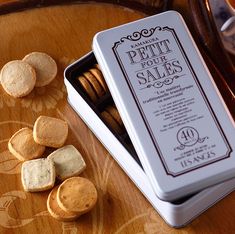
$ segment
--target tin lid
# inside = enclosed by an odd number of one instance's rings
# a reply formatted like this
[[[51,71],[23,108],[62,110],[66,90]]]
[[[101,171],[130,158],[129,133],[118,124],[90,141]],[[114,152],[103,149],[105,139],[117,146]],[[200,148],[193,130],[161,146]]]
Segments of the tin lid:
[[[97,60],[100,65],[111,93],[142,164],[157,196],[162,200],[172,201],[188,195],[215,184],[226,180],[235,176],[235,159],[233,150],[235,146],[235,132],[234,123],[194,42],[180,14],[174,11],[169,11],[160,14],[97,33],[93,41],[93,49]]]

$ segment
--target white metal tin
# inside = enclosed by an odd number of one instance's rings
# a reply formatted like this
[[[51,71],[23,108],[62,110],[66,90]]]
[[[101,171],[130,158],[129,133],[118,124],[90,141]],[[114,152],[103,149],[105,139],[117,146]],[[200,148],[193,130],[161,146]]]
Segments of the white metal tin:
[[[235,189],[235,179],[231,180],[206,189],[194,195],[187,199],[182,200],[181,202],[173,203],[160,200],[155,194],[150,183],[148,178],[142,168],[132,156],[97,115],[93,109],[75,87],[71,73],[75,72],[85,66],[84,64],[89,63],[88,61],[92,60],[93,55],[90,53],[83,57],[66,68],[64,75],[65,79],[64,79],[68,94],[68,101],[74,109],[90,128],[110,153],[120,166],[135,184],[152,205],[154,208],[169,225],[175,227],[180,227],[184,226],[190,222],[203,212]]]
[[[94,38],[93,47],[96,58],[101,67],[114,100],[122,119],[147,175],[157,196],[163,200],[172,201],[201,190],[207,187],[229,179],[235,176],[235,159],[234,155],[235,139],[235,132],[234,123],[194,42],[181,16],[176,11],[169,11],[98,33]]]

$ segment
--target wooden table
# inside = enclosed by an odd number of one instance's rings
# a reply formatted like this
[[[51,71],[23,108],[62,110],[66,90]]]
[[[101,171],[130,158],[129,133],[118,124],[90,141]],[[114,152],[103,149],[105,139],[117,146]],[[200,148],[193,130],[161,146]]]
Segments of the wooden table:
[[[162,219],[132,182],[112,158],[99,141],[68,104],[66,91],[63,80],[63,72],[65,67],[91,50],[91,44],[94,34],[101,30],[144,17],[146,14],[120,6],[100,3],[86,4],[73,4],[30,9],[23,11],[0,15],[0,67],[10,60],[21,59],[28,53],[34,51],[40,51],[48,53],[56,60],[59,70],[56,79],[48,86],[35,89],[31,94],[24,98],[15,99],[7,95],[0,85],[0,217],[0,233],[86,233],[123,233],[136,233],[140,234],[167,233],[232,233],[235,229],[235,193],[231,194],[207,211],[186,227],[178,230],[169,227]],[[46,204],[47,197],[49,192],[33,193],[24,192],[21,183],[20,175],[21,163],[10,154],[7,147],[7,143],[12,134],[23,127],[32,127],[36,118],[41,115],[45,115],[57,117],[66,120],[69,125],[69,134],[66,144],[73,144],[82,154],[87,164],[87,168],[82,176],[89,178],[97,186],[99,198],[96,207],[89,213],[82,216],[75,222],[67,223],[58,221],[51,217],[47,211]],[[12,1],[1,0],[2,4]],[[47,149],[46,154],[50,154],[51,150]]]

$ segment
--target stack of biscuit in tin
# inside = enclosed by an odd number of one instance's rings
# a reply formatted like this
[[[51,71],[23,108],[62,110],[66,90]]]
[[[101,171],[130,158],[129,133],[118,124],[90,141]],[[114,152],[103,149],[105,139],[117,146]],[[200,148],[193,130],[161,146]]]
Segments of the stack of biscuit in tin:
[[[82,88],[87,96],[93,104],[95,104],[102,98],[106,95],[109,94],[109,91],[106,83],[98,64],[95,64],[93,67],[84,72],[80,75],[77,78]],[[108,126],[110,128],[117,134],[123,134],[125,131],[124,126],[118,111],[116,107],[113,103],[107,103],[101,111],[100,116],[101,114],[101,118]]]
[[[78,78],[79,81],[82,87],[85,91],[88,96],[93,103],[97,102],[99,98],[103,97],[108,91],[108,88],[106,84],[103,76],[101,71],[100,70],[98,65],[96,64],[95,66],[87,71],[86,71],[81,75]]]

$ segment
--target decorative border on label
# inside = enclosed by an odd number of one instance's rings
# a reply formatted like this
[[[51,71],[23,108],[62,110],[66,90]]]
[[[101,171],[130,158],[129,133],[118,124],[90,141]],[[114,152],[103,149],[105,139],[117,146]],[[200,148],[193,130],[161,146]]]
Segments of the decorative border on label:
[[[154,146],[158,154],[167,175],[171,175],[173,177],[177,177],[184,174],[189,173],[189,172],[206,166],[224,159],[230,157],[232,149],[227,139],[225,134],[222,129],[218,120],[208,100],[202,87],[201,86],[199,81],[188,58],[178,37],[174,29],[167,26],[163,27],[158,26],[153,28],[148,29],[144,29],[139,32],[132,32],[134,34],[123,37],[118,41],[115,42],[112,48],[116,59],[120,67],[124,77],[131,92],[134,98],[134,100],[138,108],[142,118],[148,131]],[[136,94],[133,88],[127,73],[124,67],[121,59],[117,51],[118,46],[125,42],[125,40],[137,41],[143,37],[147,38],[153,35],[156,30],[160,31],[164,31],[166,30],[170,32],[173,36],[177,44],[186,63],[190,71],[207,106],[209,111],[210,112],[221,135],[227,148],[226,154],[216,158],[216,159],[201,164],[182,171],[178,173],[172,172],[168,167],[163,155],[151,129],[145,116],[145,114],[139,102]],[[144,88],[150,88],[149,86]]]

